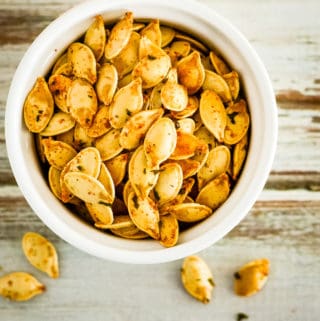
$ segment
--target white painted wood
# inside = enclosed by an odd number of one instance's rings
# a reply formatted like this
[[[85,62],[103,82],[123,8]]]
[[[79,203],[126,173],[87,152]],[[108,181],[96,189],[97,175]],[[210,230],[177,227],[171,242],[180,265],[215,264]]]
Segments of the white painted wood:
[[[212,268],[216,285],[212,302],[205,306],[192,298],[182,288],[179,277],[181,260],[166,264],[134,266],[104,261],[83,253],[61,240],[40,221],[27,204],[14,181],[6,155],[4,137],[4,112],[7,93],[15,68],[31,41],[45,26],[62,12],[80,1],[76,0],[0,0],[0,23],[1,27],[0,44],[0,275],[13,271],[23,270],[33,274],[47,285],[47,290],[45,294],[25,303],[11,303],[0,298],[0,321],[112,320],[119,321],[131,320],[142,321],[157,320],[165,321],[182,320],[223,321],[236,320],[235,316],[239,311],[249,315],[249,320],[262,321],[315,321],[319,319],[320,309],[318,304],[320,277],[320,125],[320,3],[316,0],[264,0],[226,1],[198,0],[211,7],[231,21],[249,40],[261,57],[268,71],[278,98],[279,116],[279,137],[277,154],[269,180],[258,201],[245,219],[223,239],[200,254]],[[48,237],[58,248],[62,276],[57,280],[52,280],[32,267],[23,256],[21,248],[21,238],[26,231],[36,231]],[[233,274],[239,266],[250,260],[265,256],[271,260],[271,273],[265,289],[252,298],[242,298],[235,296],[232,290]]]

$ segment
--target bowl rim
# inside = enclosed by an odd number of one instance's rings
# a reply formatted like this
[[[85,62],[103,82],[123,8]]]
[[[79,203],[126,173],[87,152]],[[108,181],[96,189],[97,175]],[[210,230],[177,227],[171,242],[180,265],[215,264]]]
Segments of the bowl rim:
[[[125,263],[161,263],[179,259],[205,249],[223,237],[245,217],[262,191],[272,166],[276,150],[278,131],[277,108],[271,82],[264,66],[257,54],[246,38],[228,21],[210,8],[193,0],[184,1],[182,6],[180,0],[164,0],[160,2],[156,0],[111,0],[104,2],[97,0],[89,0],[73,7],[65,12],[46,27],[34,41],[23,56],[12,80],[7,100],[5,119],[5,128],[6,146],[10,164],[18,185],[27,201],[34,211],[43,222],[60,237],[74,246],[97,257]],[[265,145],[265,149],[260,157],[264,162],[255,162],[251,144],[244,170],[229,199],[236,193],[238,198],[242,192],[239,188],[242,182],[251,180],[247,190],[243,192],[245,197],[239,201],[239,209],[236,213],[234,206],[228,201],[219,208],[217,212],[230,211],[230,215],[217,219],[219,230],[212,225],[201,236],[170,248],[156,247],[149,250],[142,249],[136,250],[132,246],[125,247],[130,243],[125,243],[117,248],[101,243],[97,233],[88,233],[87,229],[79,223],[76,230],[69,225],[75,223],[54,213],[49,207],[52,203],[36,196],[35,193],[39,179],[26,172],[27,166],[17,156],[21,151],[20,146],[27,143],[21,140],[17,134],[19,128],[17,118],[17,108],[9,107],[17,105],[17,98],[26,93],[17,89],[21,76],[25,72],[25,68],[33,59],[32,55],[47,41],[48,37],[58,31],[61,25],[72,25],[79,15],[84,19],[90,18],[97,14],[97,10],[103,12],[110,10],[119,10],[119,8],[133,8],[138,5],[142,7],[159,6],[171,9],[180,10],[185,14],[193,15],[195,19],[200,19],[211,25],[213,20],[216,29],[219,24],[219,31],[228,34],[228,40],[242,52],[246,54],[248,60],[253,64],[254,72],[260,76],[259,81],[256,85],[258,90],[263,91],[263,99],[270,111],[263,121],[266,130],[260,138]],[[259,175],[250,178],[248,175],[249,157],[252,170],[258,171]],[[29,140],[27,150],[33,149],[32,144]],[[187,232],[192,236],[196,233],[191,230]],[[150,244],[155,241],[145,241]]]

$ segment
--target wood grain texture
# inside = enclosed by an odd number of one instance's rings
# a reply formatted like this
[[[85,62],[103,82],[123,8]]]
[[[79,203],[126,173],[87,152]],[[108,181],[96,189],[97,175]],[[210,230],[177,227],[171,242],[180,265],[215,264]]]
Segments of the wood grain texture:
[[[317,0],[300,1],[296,0],[232,1],[199,0],[227,18],[247,37],[262,59],[269,73],[277,98],[279,117],[279,135],[277,153],[269,179],[257,202],[246,218],[224,238],[200,254],[212,268],[216,285],[212,302],[205,306],[188,296],[181,286],[179,278],[180,261],[164,264],[135,266],[104,261],[85,254],[66,243],[49,230],[32,211],[16,185],[6,154],[4,132],[4,118],[6,99],[12,77],[17,66],[26,49],[43,28],[64,11],[80,1],[38,0],[0,0],[0,248],[0,275],[13,271],[22,270],[33,274],[48,286],[46,293],[27,303],[13,303],[0,299],[0,321],[36,320],[116,320],[158,321],[185,320],[216,320],[223,321],[236,320],[235,316],[239,311],[248,314],[251,320],[298,321],[314,321],[319,319],[320,309],[316,299],[319,295],[320,245],[320,26],[319,18],[320,4]],[[21,248],[21,238],[26,231],[37,231],[48,237],[57,246],[61,264],[61,278],[57,280],[50,279],[30,266],[23,256]],[[243,299],[234,295],[232,289],[232,275],[237,268],[249,260],[265,256],[271,260],[271,274],[265,289],[255,297]]]

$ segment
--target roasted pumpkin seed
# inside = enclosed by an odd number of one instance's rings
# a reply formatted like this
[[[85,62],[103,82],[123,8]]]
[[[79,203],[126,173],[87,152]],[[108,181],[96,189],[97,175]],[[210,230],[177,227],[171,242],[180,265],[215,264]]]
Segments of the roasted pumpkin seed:
[[[108,160],[114,157],[119,154],[123,149],[123,148],[120,144],[120,136],[121,130],[119,129],[112,129],[107,132],[107,133],[100,137],[96,139],[95,143],[95,147],[99,150],[101,157],[102,161]]]
[[[91,125],[98,108],[96,93],[94,89],[89,82],[83,79],[78,78],[73,80],[69,88],[67,96],[67,105],[71,115],[81,126],[88,129]]]
[[[54,101],[57,107],[62,111],[68,114],[69,110],[67,103],[67,94],[72,81],[71,79],[61,74],[54,74],[49,78],[48,85],[50,90],[53,96]]]
[[[156,204],[148,197],[142,198],[138,197],[135,193],[130,193],[128,200],[128,208],[130,217],[134,223],[138,228],[146,233],[153,238],[157,240],[160,238],[159,224],[160,218],[158,210]]]
[[[136,149],[131,158],[129,164],[129,179],[133,188],[138,196],[140,196],[143,198],[149,195],[150,191],[152,190],[156,183],[159,175],[159,167],[153,168],[149,168],[147,164],[147,159],[142,145]]]
[[[136,78],[127,85],[118,90],[115,95],[112,103],[109,110],[109,121],[113,128],[123,128],[130,116],[138,112],[142,109],[143,105],[142,83],[140,78]]]
[[[179,61],[177,65],[178,78],[180,83],[186,87],[189,95],[195,94],[201,87],[204,81],[205,77],[205,71],[201,61],[199,52],[195,51],[190,54]]]
[[[34,277],[28,273],[22,272],[14,272],[9,274],[5,275],[0,278],[0,295],[11,300],[16,301],[26,301],[37,295],[42,294],[45,290],[45,286],[42,284]]]
[[[161,101],[164,107],[169,110],[178,112],[183,110],[187,107],[188,101],[188,94],[186,88],[178,83],[176,68],[172,68],[167,75],[167,79],[166,83],[162,86],[161,91],[160,98],[161,96]]]
[[[148,110],[139,112],[131,117],[129,119],[124,126],[121,131],[120,136],[120,144],[123,148],[131,150],[139,146],[140,143],[143,138],[152,124],[164,114],[164,110],[159,108],[160,109]]]
[[[162,246],[167,247],[171,247],[176,245],[178,241],[179,235],[179,225],[177,220],[173,215],[167,214],[169,215],[162,215],[160,218],[160,239],[159,241]]]
[[[105,164],[109,171],[112,177],[115,186],[119,185],[121,183],[125,176],[127,171],[126,171],[129,158],[129,154],[128,153],[125,153],[118,155],[111,159],[105,162]]]
[[[129,41],[132,32],[133,24],[133,16],[132,12],[126,12],[123,18],[118,22],[115,25],[112,29],[106,44],[105,49],[105,57],[109,60],[115,57],[125,48]]]
[[[259,259],[250,262],[241,267],[234,275],[234,290],[237,295],[244,296],[249,296],[253,295],[262,289],[266,282],[268,278],[270,266],[269,260],[265,259]]]
[[[25,124],[29,130],[34,133],[39,133],[45,129],[53,115],[54,109],[54,103],[52,95],[44,78],[43,77],[39,77],[27,97],[24,104],[24,120]]]
[[[81,78],[87,80],[90,84],[94,84],[97,78],[96,69],[96,60],[93,52],[88,46],[84,44],[79,42],[75,42],[70,45],[67,52],[68,56],[68,61],[71,65],[72,69],[72,74],[76,77]]]
[[[133,70],[134,66],[138,63],[139,57],[139,51],[140,35],[136,32],[132,32],[128,43],[124,49],[115,57],[112,59],[112,63],[115,67],[118,73],[119,77],[120,78],[121,78]]]
[[[49,164],[59,170],[62,170],[64,167],[77,153],[74,148],[67,144],[60,141],[56,141],[51,139],[43,139],[42,141],[42,145],[44,148],[44,153]]]
[[[153,42],[156,46],[161,47],[162,41],[162,34],[160,28],[159,19],[154,19],[144,28],[140,31],[141,36],[147,37],[149,40]]]
[[[205,205],[197,203],[184,203],[180,204],[174,205],[169,208],[169,212],[178,220],[184,222],[196,222],[202,220],[206,218],[212,214],[212,209],[209,207]]]
[[[98,76],[95,88],[96,88],[97,98],[98,96],[99,101],[103,103],[105,105],[109,105],[112,101],[114,95],[116,91],[118,83],[118,74],[116,69],[114,65],[108,63],[104,63],[98,70]]]
[[[220,145],[211,150],[209,153],[207,160],[204,165],[200,170],[197,175],[198,181],[198,186],[200,190],[209,182],[221,174],[227,171],[229,167],[231,158],[230,151],[226,146]]]
[[[89,47],[90,47],[94,54],[97,61],[101,60],[100,59],[103,55],[105,47],[106,41],[106,32],[105,30],[103,17],[101,15],[97,15],[95,18],[94,22],[90,25],[86,32],[84,39],[84,43]]]
[[[168,163],[161,166],[159,176],[156,184],[153,191],[154,193],[155,199],[159,204],[167,202],[175,198],[178,194],[181,188],[183,180],[183,173],[181,168],[178,163]]]
[[[224,138],[225,143],[232,145],[235,144],[241,140],[247,132],[249,127],[250,121],[249,115],[247,111],[246,102],[243,100],[238,101],[240,102],[232,103],[227,107],[226,111],[227,117],[227,121],[225,129]]]
[[[214,91],[210,90],[206,90],[201,94],[200,105],[200,113],[201,119],[206,128],[210,131],[219,142],[223,142],[224,138],[224,134],[227,123],[227,116],[226,111],[222,102],[220,98]]]
[[[201,189],[196,199],[196,202],[205,205],[213,210],[217,208],[224,203],[228,196],[230,192],[229,179],[227,174],[223,173],[216,178],[211,181]]]
[[[192,296],[203,303],[207,303],[211,300],[213,287],[214,287],[213,277],[211,272],[208,266],[203,259],[197,256],[188,256],[184,261],[182,265],[181,272],[181,277],[182,283],[187,292]]]
[[[55,248],[52,243],[48,241],[45,237],[37,233],[29,232],[23,235],[22,244],[23,251],[26,257],[31,264],[38,269],[44,272],[53,278],[59,278],[59,271],[58,256]]]
[[[108,204],[112,203],[113,199],[111,195],[107,192],[102,183],[93,177],[89,175],[85,174],[81,172],[68,172],[64,177],[64,181],[67,187],[71,192],[71,193],[87,203],[93,203]]]
[[[43,136],[55,136],[68,131],[74,127],[75,125],[75,121],[69,114],[62,112],[58,112],[53,115],[53,116],[46,127],[40,134]]]

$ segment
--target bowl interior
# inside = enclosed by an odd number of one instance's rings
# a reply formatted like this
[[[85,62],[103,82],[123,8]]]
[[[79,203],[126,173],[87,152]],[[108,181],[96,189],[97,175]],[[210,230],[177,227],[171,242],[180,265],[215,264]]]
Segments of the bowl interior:
[[[66,12],[46,28],[33,43],[23,58],[14,76],[7,101],[6,120],[6,137],[9,159],[18,184],[30,205],[43,222],[63,239],[77,247],[96,256],[122,262],[137,263],[155,263],[173,260],[198,252],[221,238],[236,225],[249,211],[262,189],[269,173],[274,155],[277,135],[276,111],[273,92],[266,72],[258,57],[243,36],[221,17],[209,9],[191,1],[187,1],[182,4],[178,0],[162,1],[149,0],[141,1],[133,0],[129,1],[92,1],[84,3]],[[231,66],[239,72],[243,88],[249,105],[251,121],[251,136],[249,152],[242,174],[239,180],[227,201],[208,219],[181,233],[178,244],[172,248],[164,248],[155,241],[149,240],[127,240],[103,233],[81,221],[53,196],[42,173],[35,151],[33,139],[23,123],[22,112],[24,100],[37,77],[47,73],[56,59],[69,45],[85,32],[95,15],[102,14],[106,22],[113,22],[127,11],[133,11],[135,19],[146,19],[159,18],[161,22],[187,32],[205,42],[209,47],[217,49]]]

